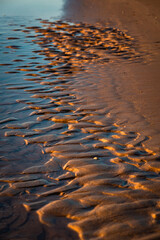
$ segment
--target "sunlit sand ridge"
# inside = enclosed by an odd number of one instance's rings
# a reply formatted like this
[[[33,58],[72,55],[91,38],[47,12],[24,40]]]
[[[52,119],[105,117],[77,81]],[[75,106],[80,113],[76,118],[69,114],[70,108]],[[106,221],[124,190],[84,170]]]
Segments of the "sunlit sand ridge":
[[[80,23],[76,24],[59,21],[57,22],[42,21],[43,26],[21,27],[22,32],[28,35],[23,39],[30,47],[30,53],[25,53],[25,56],[20,56],[12,62],[17,64],[5,73],[10,76],[20,73],[25,78],[23,82],[4,84],[8,94],[7,111],[12,114],[0,122],[3,134],[2,141],[3,147],[1,161],[1,192],[2,204],[1,219],[5,221],[1,227],[3,238],[9,227],[10,237],[20,232],[24,233],[27,227],[31,225],[34,218],[36,228],[31,227],[31,231],[35,234],[35,239],[78,239],[85,240],[92,239],[96,240],[105,239],[137,239],[146,240],[159,238],[160,205],[159,196],[159,172],[160,168],[159,155],[143,147],[143,143],[147,138],[136,132],[128,132],[123,130],[110,115],[110,108],[94,94],[95,83],[87,84],[87,76],[95,63],[99,66],[103,65],[107,66],[108,62],[123,61],[141,61],[142,55],[136,48],[133,38],[114,28]],[[87,101],[86,96],[78,87],[84,82],[88,92],[92,91],[95,101],[91,103]],[[5,45],[8,51],[18,51],[20,45]],[[15,140],[16,152],[12,144],[7,151],[5,143],[10,143]],[[24,93],[24,98],[18,99],[18,92]],[[14,209],[17,205],[21,207],[16,214]],[[57,223],[66,227],[64,231],[59,227]],[[75,231],[77,235],[68,230],[67,227]],[[9,211],[5,211],[11,201]],[[16,159],[17,155],[24,159]],[[2,63],[3,67],[9,63]],[[57,233],[60,228],[61,233]]]

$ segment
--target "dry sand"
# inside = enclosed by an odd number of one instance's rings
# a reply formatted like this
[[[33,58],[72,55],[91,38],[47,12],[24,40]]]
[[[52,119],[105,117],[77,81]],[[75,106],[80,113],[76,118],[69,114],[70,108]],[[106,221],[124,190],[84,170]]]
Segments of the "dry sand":
[[[74,21],[80,21],[92,24],[98,22],[102,24],[107,24],[112,27],[116,27],[122,31],[126,32],[135,39],[138,44],[140,50],[144,53],[145,59],[139,63],[134,63],[130,64],[122,63],[110,66],[110,72],[114,81],[114,85],[119,103],[122,101],[125,104],[132,105],[132,109],[123,108],[121,103],[121,115],[127,116],[128,121],[125,125],[129,130],[140,131],[141,134],[151,137],[150,141],[146,141],[146,146],[157,151],[159,150],[160,136],[160,96],[159,92],[160,88],[159,73],[160,64],[159,63],[160,57],[159,53],[160,33],[159,29],[160,29],[159,15],[160,9],[160,1],[156,0],[134,0],[130,1],[124,0],[83,0],[79,1],[67,0],[64,7],[64,18]],[[117,115],[119,122],[122,122],[121,117]],[[138,115],[139,120],[135,119],[133,115]],[[129,116],[132,111],[133,114],[130,118]],[[102,86],[102,91],[104,92],[104,86]],[[108,94],[107,89],[104,95]]]

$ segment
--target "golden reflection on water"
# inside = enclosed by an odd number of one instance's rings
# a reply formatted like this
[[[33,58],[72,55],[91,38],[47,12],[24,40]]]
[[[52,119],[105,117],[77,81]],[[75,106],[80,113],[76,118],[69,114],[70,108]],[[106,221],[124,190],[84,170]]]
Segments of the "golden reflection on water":
[[[95,239],[145,239],[146,234],[153,239],[158,237],[160,204],[159,199],[159,155],[144,149],[143,142],[147,139],[135,132],[125,132],[110,116],[108,107],[100,102],[94,94],[95,85],[94,80],[90,86],[87,77],[95,63],[99,66],[107,66],[108,62],[117,61],[141,61],[141,56],[136,48],[132,38],[117,29],[98,25],[92,25],[81,23],[74,24],[60,21],[54,22],[42,21],[42,26],[23,27],[19,30],[28,36],[26,44],[31,45],[31,54],[17,57],[16,52],[14,61],[16,65],[9,68],[5,75],[22,74],[19,82],[4,83],[9,98],[6,104],[9,116],[1,120],[2,140],[3,147],[1,161],[2,166],[0,196],[3,200],[2,205],[1,219],[3,220],[6,213],[6,206],[10,202],[11,208],[2,227],[2,237],[8,232],[10,237],[22,234],[32,238],[27,232],[28,226],[36,239],[74,239],[78,238],[82,240]],[[88,103],[83,92],[77,87],[77,83],[82,84],[93,94],[95,101]],[[15,44],[6,46],[9,51],[19,51],[21,47]],[[18,92],[24,93],[24,99],[18,99]],[[67,230],[67,226],[79,234],[77,235]],[[16,217],[19,221],[16,226],[15,213],[15,205],[17,213]],[[31,227],[33,219],[35,223],[35,230]],[[2,68],[8,64],[1,63]],[[13,101],[9,108],[9,100]],[[22,62],[27,58],[26,64]],[[21,206],[20,211],[17,206]],[[23,230],[19,230],[22,225]]]

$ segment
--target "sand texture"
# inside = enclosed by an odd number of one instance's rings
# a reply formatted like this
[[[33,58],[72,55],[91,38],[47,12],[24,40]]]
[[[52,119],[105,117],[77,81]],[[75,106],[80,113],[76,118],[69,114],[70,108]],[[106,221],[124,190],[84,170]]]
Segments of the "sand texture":
[[[1,31],[0,53],[2,56],[0,66],[1,75],[0,96],[0,146],[0,239],[7,240],[118,240],[158,240],[160,236],[160,185],[159,118],[158,65],[158,19],[158,0],[153,4],[149,1],[114,1],[87,1],[65,1],[62,20],[46,19],[31,20],[17,17],[12,18],[4,17],[0,23]],[[144,21],[150,25],[145,26]],[[147,31],[150,31],[150,38]]]
[[[160,2],[156,0],[151,1],[135,0],[130,1],[122,0],[123,1],[115,0],[89,1],[91,0],[83,1],[78,1],[76,2],[72,1],[66,1],[65,10],[65,15],[64,17],[72,21],[80,21],[90,23],[100,22],[102,24],[108,24],[108,26],[113,26],[129,34],[137,42],[139,49],[144,54],[144,59],[138,64],[133,63],[129,65],[123,63],[119,63],[118,66],[112,65],[112,73],[117,94],[119,95],[120,99],[133,106],[132,112],[139,115],[142,120],[137,122],[137,120],[133,121],[133,117],[128,121],[127,125],[131,130],[132,126],[135,131],[141,131],[142,134],[150,136],[152,138],[146,143],[146,147],[159,151],[160,139],[160,96],[159,92],[160,88],[159,74],[160,62],[160,50],[159,46],[160,32],[160,23],[159,19],[160,7]],[[131,111],[126,108],[123,112],[127,115]]]

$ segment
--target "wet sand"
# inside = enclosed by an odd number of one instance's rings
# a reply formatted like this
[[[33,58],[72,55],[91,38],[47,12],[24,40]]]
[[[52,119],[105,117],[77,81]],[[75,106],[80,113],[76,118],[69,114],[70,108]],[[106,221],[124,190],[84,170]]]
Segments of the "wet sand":
[[[147,122],[141,110],[136,110],[136,103],[140,106],[146,99],[141,102],[138,98],[135,89],[128,87],[139,83],[134,78],[138,72],[143,75],[148,74],[139,70],[146,68],[151,73],[150,66],[158,62],[152,43],[149,50],[141,41],[140,35],[124,31],[124,27],[117,24],[114,12],[109,12],[113,17],[112,22],[104,17],[102,7],[104,2],[92,1],[102,18],[95,17],[97,11],[91,11],[83,12],[91,1],[69,1],[69,5],[64,5],[66,15],[60,20],[49,19],[45,20],[41,19],[33,20],[18,17],[10,18],[4,16],[1,20],[1,57],[0,69],[1,73],[0,100],[1,117],[0,122],[0,167],[0,223],[0,238],[7,240],[13,239],[58,240],[86,240],[90,239],[99,240],[105,239],[110,240],[124,239],[129,240],[142,240],[159,239],[160,217],[160,197],[159,193],[160,179],[160,156],[156,146],[152,147],[148,136],[154,136],[151,122]],[[133,101],[135,95],[137,102]],[[143,91],[147,92],[147,86]]]
[[[133,63],[129,65],[123,63],[113,67],[113,73],[112,73],[116,90],[121,100],[133,106],[132,111],[140,116],[141,121],[133,121],[134,117],[133,115],[126,125],[131,129],[132,128],[136,131],[141,131],[142,134],[150,136],[153,140],[146,142],[146,146],[159,152],[160,138],[160,125],[159,121],[160,117],[160,96],[159,92],[160,88],[159,78],[160,52],[159,43],[160,35],[159,31],[160,27],[159,15],[160,9],[160,2],[156,0],[152,1],[134,0],[129,2],[124,0],[123,1],[115,0],[89,1],[77,1],[75,5],[75,1],[66,1],[65,10],[65,18],[77,21],[84,21],[90,23],[100,22],[102,24],[106,23],[110,26],[118,28],[123,31],[126,32],[138,42],[139,47],[144,54],[144,60],[138,64]],[[123,111],[126,113],[131,111],[126,109]]]

